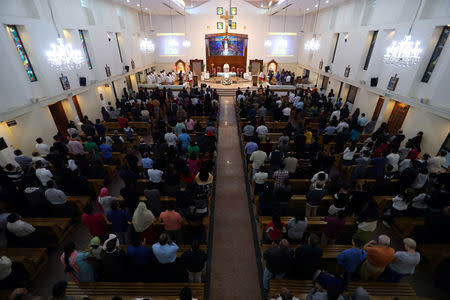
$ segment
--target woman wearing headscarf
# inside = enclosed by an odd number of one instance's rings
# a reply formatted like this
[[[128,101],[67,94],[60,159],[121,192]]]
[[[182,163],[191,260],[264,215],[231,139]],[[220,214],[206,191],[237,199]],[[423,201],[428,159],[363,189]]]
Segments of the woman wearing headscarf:
[[[133,215],[132,222],[134,230],[141,235],[141,240],[145,240],[147,244],[153,244],[156,240],[157,236],[156,235],[156,229],[153,225],[155,218],[153,214],[146,206],[144,202],[140,202],[137,207]]]
[[[102,277],[102,281],[124,281],[127,277],[126,271],[127,269],[127,261],[126,254],[121,250],[117,236],[113,234],[110,234],[108,239],[104,243],[102,252],[101,253]]]
[[[114,201],[116,201],[116,198],[112,196],[109,195],[109,192],[107,188],[105,187],[103,187],[100,191],[100,193],[97,199],[97,206],[99,210],[103,213],[107,213],[111,208],[111,203]]]
[[[60,258],[61,262],[65,268],[65,272],[76,282],[95,282],[95,275],[94,270],[88,260],[90,253],[88,252],[78,252],[75,248],[75,244],[72,242],[68,242],[64,247],[64,251]]]

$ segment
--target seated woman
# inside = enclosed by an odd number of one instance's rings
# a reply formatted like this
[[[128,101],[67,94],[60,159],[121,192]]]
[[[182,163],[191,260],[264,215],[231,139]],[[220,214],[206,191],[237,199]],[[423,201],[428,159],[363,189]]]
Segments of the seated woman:
[[[286,234],[286,225],[285,223],[281,221],[280,217],[276,212],[272,217],[272,221],[267,224],[265,228],[265,235],[268,240],[273,241],[278,241],[282,239],[284,234]]]
[[[60,258],[62,264],[63,264],[65,272],[71,277],[73,281],[78,282],[95,282],[95,275],[94,270],[88,259],[91,253],[87,252],[80,252],[76,251],[74,242],[68,242],[64,247],[64,251]]]

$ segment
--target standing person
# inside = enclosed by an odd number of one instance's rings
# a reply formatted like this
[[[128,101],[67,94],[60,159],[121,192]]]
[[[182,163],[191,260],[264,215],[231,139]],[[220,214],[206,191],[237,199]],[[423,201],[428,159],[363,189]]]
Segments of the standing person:
[[[47,156],[50,152],[50,148],[47,144],[43,143],[43,139],[39,137],[39,138],[36,139],[37,144],[35,146],[36,150],[38,151],[39,155],[43,157]]]
[[[102,187],[104,188],[101,188],[100,193],[97,199],[97,206],[98,208],[101,212],[106,214],[111,208],[111,204],[117,199],[114,197],[109,195],[109,192],[107,188],[106,187]]]
[[[289,268],[292,263],[292,256],[291,252],[289,248],[289,243],[286,239],[282,239],[278,245],[274,242],[272,243],[272,247],[268,249],[264,252],[263,257],[266,262],[266,266],[264,271],[263,284],[264,290],[267,291],[269,290],[269,281],[273,278],[278,279],[282,279],[285,275]]]
[[[315,216],[317,215],[317,211],[319,207],[323,197],[326,195],[326,191],[323,188],[324,182],[322,181],[318,181],[314,184],[316,185],[310,189],[306,197],[306,215],[307,217],[311,216]]]
[[[259,146],[257,151],[254,151],[250,156],[250,162],[252,162],[253,174],[254,175],[259,168],[264,165],[265,161],[267,160],[267,156],[266,152],[262,151],[262,147],[260,146]]]
[[[416,241],[410,238],[405,238],[403,241],[405,251],[395,251],[394,258],[387,268],[388,278],[388,282],[400,282],[402,277],[414,274],[415,268],[420,262],[420,254],[416,250]]]
[[[199,249],[199,244],[198,240],[193,240],[192,244],[190,249],[182,254],[181,258],[188,272],[189,282],[197,283],[201,282],[202,273],[204,269],[207,260],[207,256],[204,251]]]
[[[126,255],[120,247],[118,239],[114,234],[110,234],[108,238],[105,242],[103,246],[103,250],[101,253],[101,268],[102,272],[101,281],[120,282],[127,278],[127,259]]]
[[[295,261],[294,265],[297,279],[306,279],[310,280],[316,270],[322,256],[323,252],[322,248],[320,246],[320,238],[315,234],[313,233],[309,236],[307,244],[299,246],[295,251]]]
[[[155,218],[153,214],[146,206],[144,202],[139,202],[138,206],[134,212],[132,219],[133,229],[141,236],[141,240],[145,240],[147,244],[153,243],[156,239],[156,229],[153,225]]]
[[[337,260],[338,264],[344,268],[344,274],[343,276],[345,284],[351,281],[353,273],[356,271],[359,266],[366,258],[366,254],[363,248],[363,242],[356,233],[352,237],[352,248],[344,250],[338,255]]]
[[[116,235],[118,236],[119,240],[122,244],[126,244],[129,242],[128,233],[128,221],[130,220],[130,216],[128,211],[124,209],[120,209],[117,201],[113,201],[110,205],[110,209],[107,213],[107,219],[112,223],[112,227]]]
[[[104,217],[101,214],[93,213],[93,208],[91,204],[88,204],[84,209],[84,213],[81,218],[82,223],[87,227],[91,236],[95,237],[97,236],[101,238],[105,238],[107,229]]]
[[[367,253],[367,257],[366,261],[362,265],[360,271],[361,280],[366,281],[370,279],[375,280],[382,274],[387,266],[394,260],[394,256],[395,252],[393,248],[390,247],[390,238],[386,235],[380,235],[378,238],[378,243],[373,240],[369,241],[364,247],[365,252]]]
[[[279,241],[283,236],[286,232],[286,225],[285,223],[281,221],[280,217],[278,214],[274,213],[272,217],[272,221],[267,224],[265,228],[265,236],[271,241]]]
[[[73,242],[68,242],[64,247],[64,251],[60,258],[62,264],[63,264],[65,272],[71,277],[73,281],[77,282],[95,282],[95,276],[94,269],[87,259],[91,256],[89,252],[79,252],[75,249],[76,247]]]
[[[302,209],[295,217],[290,219],[288,222],[287,227],[288,237],[291,242],[295,242],[298,243],[302,240],[304,233],[306,230],[308,223],[308,221],[303,210]]]
[[[334,244],[336,240],[340,237],[344,230],[345,226],[345,212],[341,210],[337,212],[337,216],[329,216],[325,217],[325,222],[328,222],[327,223],[322,233],[321,242],[321,243],[325,245],[328,244]]]
[[[133,281],[145,281],[153,276],[147,270],[153,267],[152,264],[155,260],[155,256],[150,248],[146,246],[141,242],[141,238],[137,236],[134,236],[132,243],[127,249],[127,257],[130,264],[133,269],[133,274],[129,274],[133,276]]]
[[[45,196],[47,200],[51,205],[52,203],[52,215],[55,217],[68,217],[70,214],[69,209],[67,206],[67,197],[63,191],[59,189],[58,189],[54,186],[54,182],[52,180],[47,182],[47,189],[45,192]]]
[[[174,243],[166,233],[162,233],[159,238],[158,242],[152,245],[152,248],[155,256],[157,260],[160,264],[170,264],[175,262],[176,258],[176,253],[179,249],[175,242]]]
[[[47,183],[53,180],[53,175],[49,170],[45,168],[43,163],[41,162],[43,161],[37,161],[35,165],[36,165],[36,169],[35,173],[41,183],[44,188],[47,186]]]
[[[181,231],[183,220],[182,216],[177,212],[175,210],[176,206],[176,202],[172,201],[169,204],[168,209],[160,214],[159,219],[164,225],[164,229],[167,231],[170,236],[174,238],[177,242],[181,242],[182,241],[181,237],[182,233]]]

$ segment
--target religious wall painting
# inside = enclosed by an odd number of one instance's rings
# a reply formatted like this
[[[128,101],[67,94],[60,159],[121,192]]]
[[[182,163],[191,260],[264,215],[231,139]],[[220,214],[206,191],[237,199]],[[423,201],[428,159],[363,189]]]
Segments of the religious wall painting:
[[[216,9],[217,13],[217,15],[223,15],[224,12],[223,7],[217,7],[217,11]]]
[[[61,72],[60,80],[63,90],[69,90],[70,88],[70,84],[67,76],[64,76]]]
[[[396,87],[398,83],[399,77],[398,79],[397,74],[395,74],[395,75],[391,77],[388,84],[387,89],[391,91],[395,91]]]
[[[222,30],[224,28],[223,23],[224,22],[217,22],[217,28],[218,30]]]
[[[237,7],[232,7],[231,10],[231,15],[237,15]]]
[[[176,71],[177,73],[181,71],[184,72],[186,71],[186,66],[184,61],[180,60],[179,60],[175,63]]]
[[[237,30],[237,26],[236,22],[232,22],[231,25],[231,29],[235,30],[236,28]]]

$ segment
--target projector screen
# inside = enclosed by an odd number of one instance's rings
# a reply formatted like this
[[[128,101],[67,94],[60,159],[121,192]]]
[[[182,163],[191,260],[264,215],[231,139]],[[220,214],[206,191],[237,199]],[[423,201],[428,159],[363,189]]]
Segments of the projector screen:
[[[297,52],[297,37],[296,33],[270,33],[265,40],[270,40],[271,46],[267,47],[267,55],[275,57],[289,57],[294,56]]]
[[[169,34],[159,33],[157,34],[158,38],[157,40],[158,50],[158,55],[161,56],[183,56],[183,48],[182,44],[184,39],[184,34]]]
[[[244,38],[233,36],[228,36],[228,39],[224,36],[218,36],[214,37],[209,37],[209,46],[210,56],[244,56],[244,52],[245,44],[246,39]]]

